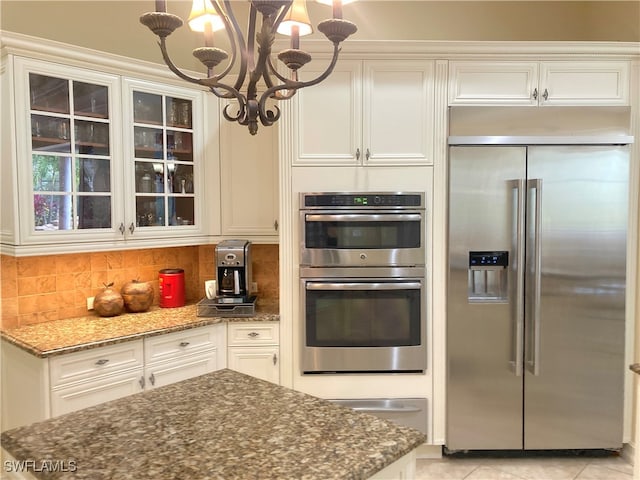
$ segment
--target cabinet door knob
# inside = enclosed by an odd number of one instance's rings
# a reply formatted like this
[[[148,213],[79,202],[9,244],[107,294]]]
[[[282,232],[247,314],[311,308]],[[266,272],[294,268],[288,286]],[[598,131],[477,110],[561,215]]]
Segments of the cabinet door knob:
[[[133,222],[132,222],[129,227],[129,230],[131,234],[133,234],[135,229],[135,226]]]
[[[181,347],[185,347],[189,345],[190,343],[191,342],[182,341],[184,342],[180,342],[179,346]]]
[[[533,92],[532,96],[534,100],[537,100],[538,96],[538,90],[536,87]]]
[[[545,88],[544,92],[543,92],[542,96],[545,101],[547,101],[549,96],[548,89]]]
[[[370,151],[367,147],[365,158],[366,156],[366,161],[368,162],[370,158],[371,154],[370,155]]]
[[[247,334],[249,337],[254,338],[259,336],[260,334],[257,332],[251,332]]]
[[[145,380],[144,376],[141,376],[140,380],[139,381],[140,386],[143,390],[145,385]]]
[[[124,235],[125,229],[124,223],[121,223],[118,229],[122,235]]]
[[[155,385],[155,377],[153,373],[151,373],[150,377],[149,375],[149,380],[152,386]]]
[[[109,362],[109,359],[99,359],[95,364],[96,366],[100,366],[104,365]]]
[[[274,222],[274,230],[277,231],[278,231],[279,223],[278,225],[278,221],[277,218]]]
[[[356,153],[356,160],[358,160],[359,161],[361,153],[359,148],[357,148]]]
[[[273,356],[273,364],[276,365],[277,363],[277,354],[274,353]]]

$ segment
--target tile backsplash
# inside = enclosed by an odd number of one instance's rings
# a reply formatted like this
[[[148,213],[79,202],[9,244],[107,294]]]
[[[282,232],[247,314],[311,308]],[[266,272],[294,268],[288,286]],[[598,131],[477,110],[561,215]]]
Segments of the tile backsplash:
[[[193,304],[204,297],[204,280],[215,279],[214,253],[216,245],[203,246],[160,248],[92,253],[65,254],[30,257],[14,257],[0,254],[0,270],[2,329],[8,329],[18,326],[87,315],[87,298],[94,296],[102,290],[105,284],[113,283],[118,291],[124,283],[133,279],[151,282],[154,288],[154,305],[158,305],[158,270],[165,268],[182,268],[185,272],[186,301]],[[253,281],[258,283],[260,301],[278,301],[278,272],[279,268],[278,245],[263,245],[253,244],[252,248],[253,258]]]

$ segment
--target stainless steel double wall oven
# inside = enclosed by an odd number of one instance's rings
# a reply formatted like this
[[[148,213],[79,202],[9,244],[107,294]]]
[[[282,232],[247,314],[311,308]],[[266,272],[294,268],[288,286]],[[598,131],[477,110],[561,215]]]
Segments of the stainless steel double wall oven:
[[[368,192],[364,193],[304,193],[300,195],[301,250],[300,255],[301,305],[303,322],[302,371],[307,373],[422,372],[427,366],[426,329],[425,235],[426,233],[424,193]]]

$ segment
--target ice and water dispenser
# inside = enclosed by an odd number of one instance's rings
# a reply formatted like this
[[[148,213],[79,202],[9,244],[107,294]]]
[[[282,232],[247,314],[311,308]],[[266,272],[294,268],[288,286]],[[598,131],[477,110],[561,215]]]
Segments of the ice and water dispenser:
[[[475,303],[485,303],[508,302],[508,284],[509,258],[508,251],[469,251],[468,276],[468,301]]]

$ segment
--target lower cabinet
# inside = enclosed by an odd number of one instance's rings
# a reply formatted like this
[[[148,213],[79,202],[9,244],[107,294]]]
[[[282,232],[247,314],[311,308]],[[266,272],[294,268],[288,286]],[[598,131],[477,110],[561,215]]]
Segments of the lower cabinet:
[[[39,358],[3,340],[1,352],[2,356],[2,430],[24,425],[85,408],[143,391],[183,380],[226,367],[226,324],[217,324],[115,344],[47,358]]]
[[[279,324],[275,322],[241,322],[237,323],[228,323],[228,335],[227,364],[230,369],[268,381],[278,384],[280,380],[279,349]]]

